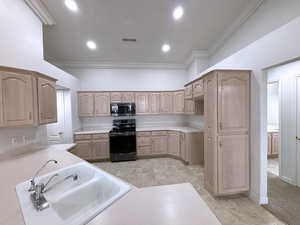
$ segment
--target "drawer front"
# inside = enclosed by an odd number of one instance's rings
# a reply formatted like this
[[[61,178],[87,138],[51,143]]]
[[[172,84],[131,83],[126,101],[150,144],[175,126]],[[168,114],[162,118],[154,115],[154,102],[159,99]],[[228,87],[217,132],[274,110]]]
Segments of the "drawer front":
[[[138,146],[137,151],[138,155],[142,156],[151,155],[152,151],[152,150],[151,146]]]
[[[151,136],[151,132],[137,132],[137,135],[138,137]]]
[[[198,96],[199,96],[203,94],[203,80],[200,80],[196,82],[193,84],[193,93],[195,97]]]
[[[152,136],[163,136],[168,134],[167,131],[152,131]]]
[[[150,146],[151,144],[151,137],[138,137],[137,140],[137,146]]]
[[[82,134],[78,135],[75,135],[74,138],[76,140],[88,140],[92,139],[92,135],[88,134]]]
[[[93,135],[93,139],[107,139],[109,137],[107,133],[103,134],[95,134]]]

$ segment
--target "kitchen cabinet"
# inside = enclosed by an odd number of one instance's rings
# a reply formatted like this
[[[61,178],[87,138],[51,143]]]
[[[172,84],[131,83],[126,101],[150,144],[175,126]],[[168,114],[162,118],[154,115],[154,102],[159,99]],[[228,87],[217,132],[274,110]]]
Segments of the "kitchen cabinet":
[[[6,67],[0,67],[0,106],[0,127],[36,126],[42,124],[53,123],[57,121],[56,84],[56,80],[45,75],[32,71]]]
[[[149,93],[149,98],[150,106],[149,110],[151,114],[159,114],[160,112],[160,93],[158,92],[156,93]]]
[[[185,89],[185,99],[193,99],[193,86],[194,85],[190,84],[186,86]]]
[[[193,90],[193,97],[194,99],[199,98],[204,96],[204,90],[203,83],[203,79],[199,79],[201,80],[198,80],[192,84]]]
[[[83,134],[81,135],[74,135],[74,139],[76,144],[78,144],[76,146],[71,152],[81,158],[85,160],[91,160],[95,161],[96,160],[100,160],[109,159],[109,138],[108,134],[92,134],[94,135],[87,134]]]
[[[268,157],[273,158],[274,158],[278,157],[280,146],[279,136],[279,132],[268,132]]]
[[[112,103],[121,103],[122,101],[122,93],[120,92],[111,92],[110,95],[111,95],[110,98]]]
[[[205,118],[204,154],[205,158],[205,188],[215,195],[227,195],[249,191],[249,135],[249,89],[250,71],[235,71],[217,70],[205,75],[204,82],[205,94],[204,98]]]
[[[169,131],[168,134],[168,154],[175,156],[180,157],[180,133],[175,131]]]
[[[110,114],[110,94],[108,93],[95,93],[94,96],[94,100],[95,116],[109,116]]]
[[[178,92],[174,92],[174,100],[173,105],[174,107],[173,112],[178,114],[179,113],[184,113],[185,106],[184,91],[176,91]]]
[[[137,132],[137,152],[138,156],[150,156],[152,153],[152,145],[151,132]]]
[[[31,75],[26,73],[22,74],[10,72],[0,72],[0,77],[1,93],[0,91],[1,106],[4,106],[0,108],[1,114],[1,126],[9,127],[13,126],[34,125],[34,117],[33,119],[34,111],[33,78]]]
[[[156,132],[152,132],[152,138],[151,136],[152,144],[152,154],[161,154],[159,155],[167,154],[168,148],[168,139],[167,132],[165,131],[160,131],[162,132],[157,131]]]
[[[194,115],[195,113],[195,104],[194,100],[186,99],[185,98],[184,104],[184,108],[185,114]]]
[[[173,93],[171,92],[162,92],[160,95],[160,112],[163,113],[173,113]]]
[[[76,140],[76,145],[74,149],[71,152],[76,155],[80,158],[85,160],[89,160],[93,159],[93,146],[91,141],[89,140],[78,140],[77,142]]]
[[[94,94],[92,93],[78,93],[78,112],[80,117],[90,117],[94,116]]]
[[[135,96],[136,100],[136,113],[139,114],[149,114],[149,94],[146,92],[140,92],[135,94],[137,95]]]
[[[121,98],[122,103],[134,103],[135,101],[135,97],[133,92],[123,92]]]
[[[187,151],[185,137],[185,133],[181,132],[180,133],[180,157],[183,161],[187,162],[187,158],[186,149]]]
[[[39,116],[39,124],[43,124],[56,123],[57,121],[57,107],[56,90],[56,86],[55,81],[44,78],[39,77],[38,80],[38,96]]]

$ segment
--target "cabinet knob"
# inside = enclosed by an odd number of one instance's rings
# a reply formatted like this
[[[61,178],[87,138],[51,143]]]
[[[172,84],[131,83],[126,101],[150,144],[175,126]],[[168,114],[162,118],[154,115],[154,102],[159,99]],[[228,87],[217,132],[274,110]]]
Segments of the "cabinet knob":
[[[300,137],[298,136],[296,136],[296,140],[300,140]]]

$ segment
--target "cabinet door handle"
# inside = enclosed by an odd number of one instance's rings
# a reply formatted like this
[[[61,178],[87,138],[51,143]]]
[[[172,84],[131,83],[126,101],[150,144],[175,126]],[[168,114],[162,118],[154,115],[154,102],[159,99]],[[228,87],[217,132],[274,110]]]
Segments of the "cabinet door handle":
[[[296,140],[300,140],[300,136],[296,136]]]

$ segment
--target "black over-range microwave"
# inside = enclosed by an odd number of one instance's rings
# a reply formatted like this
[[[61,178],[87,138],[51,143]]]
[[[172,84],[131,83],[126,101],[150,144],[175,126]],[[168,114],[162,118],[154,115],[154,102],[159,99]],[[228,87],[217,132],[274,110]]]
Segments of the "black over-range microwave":
[[[111,103],[111,115],[114,116],[134,116],[136,114],[136,110],[135,103]]]

